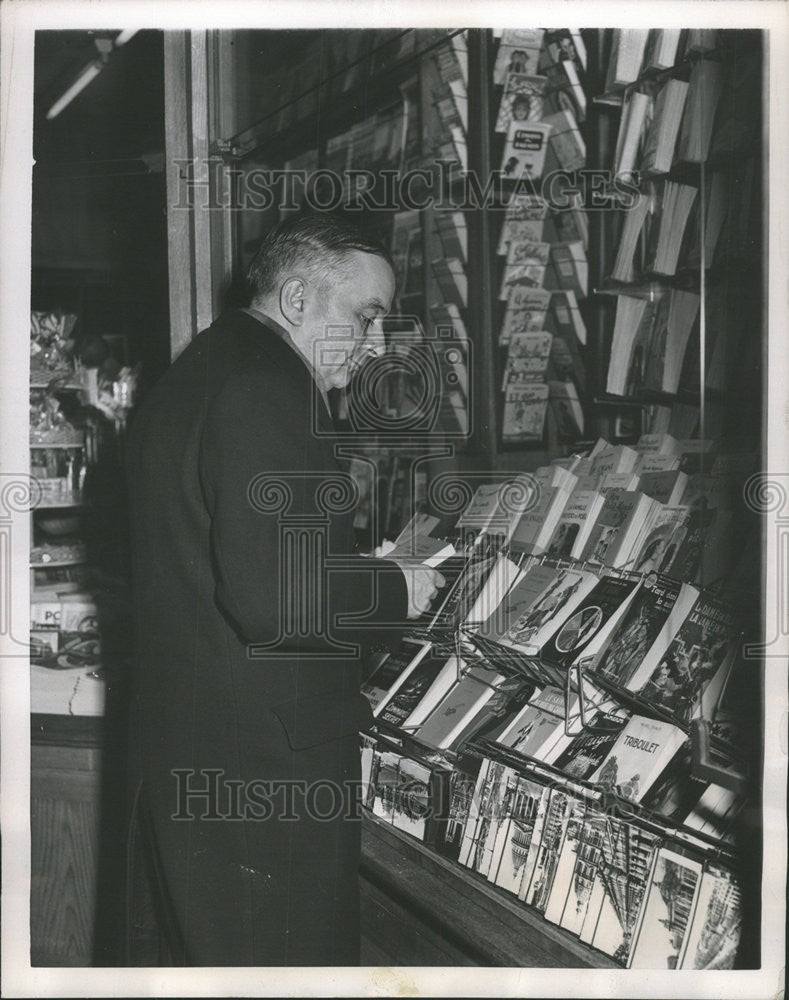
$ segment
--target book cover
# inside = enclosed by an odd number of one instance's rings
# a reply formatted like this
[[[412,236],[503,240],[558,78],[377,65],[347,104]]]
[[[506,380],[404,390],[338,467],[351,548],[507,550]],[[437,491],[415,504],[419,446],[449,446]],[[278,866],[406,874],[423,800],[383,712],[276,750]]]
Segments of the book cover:
[[[419,711],[422,702],[429,691],[436,701],[439,691],[444,692],[453,684],[457,674],[457,666],[454,657],[447,661],[444,657],[424,655],[414,666],[407,677],[392,696],[376,715],[379,719],[391,725],[400,727],[409,723],[412,715],[416,714],[424,717],[430,709]],[[418,718],[411,724],[416,725],[422,718]]]
[[[604,474],[600,478],[598,488],[599,492],[604,495],[613,490],[619,490],[632,491],[636,489],[639,481],[638,474],[633,472],[612,472]]]
[[[488,875],[488,880],[517,896],[521,891],[524,883],[529,884],[536,860],[538,847],[551,791],[547,786],[514,774],[508,790],[507,816],[498,829]]]
[[[504,819],[504,798],[508,782],[513,774],[512,770],[497,762],[485,759],[482,764],[472,800],[459,858],[460,863],[481,874],[487,876],[491,864],[495,842],[499,827]]]
[[[672,507],[662,504],[656,511],[649,528],[643,535],[643,539],[636,549],[631,561],[633,572],[665,572],[671,564],[675,554],[685,536],[690,510],[684,506]]]
[[[372,790],[372,801],[371,812],[378,818],[391,825],[394,806],[394,797],[399,778],[399,767],[402,756],[394,751],[383,750],[377,747],[373,751],[370,778]]]
[[[543,49],[546,59],[555,64],[568,60],[574,63],[579,73],[583,73],[587,66],[587,52],[580,29],[571,29],[563,28],[548,30],[544,33]]]
[[[583,80],[584,75],[573,60],[566,59],[554,64],[544,65],[541,71],[547,79],[543,108],[543,117],[565,111],[570,112],[579,123],[585,122],[587,113],[587,98]]]
[[[658,506],[656,501],[638,492],[622,490],[611,490],[606,494],[603,506],[592,530],[582,554],[582,558],[594,562],[616,567],[621,567],[627,565],[632,555],[632,549],[638,540],[637,536],[643,529],[648,517],[653,515]]]
[[[687,475],[677,468],[659,471],[645,471],[646,461],[642,459],[639,468],[639,480],[638,487],[639,491],[665,505],[669,507],[675,507],[680,506],[688,480]],[[667,560],[666,565],[670,565],[670,560]],[[671,458],[676,456],[660,456]]]
[[[449,803],[446,827],[442,851],[450,859],[458,861],[477,781],[482,763],[481,759],[470,754],[462,754],[454,767],[450,778]]]
[[[567,243],[551,243],[550,265],[546,270],[544,282],[546,288],[572,291],[577,298],[585,298],[588,293],[588,262],[584,245],[580,240]]]
[[[702,870],[701,863],[662,846],[655,854],[641,913],[628,962],[628,968],[655,969],[676,969],[681,967],[687,941],[690,918],[695,907],[700,885]]]
[[[638,585],[635,579],[604,575],[597,582],[585,598],[574,608],[572,613],[557,631],[542,648],[542,658],[551,663],[564,663],[579,656],[599,633],[603,632],[610,621],[613,625],[635,592]]]
[[[544,239],[552,243],[557,242],[581,242],[585,249],[588,250],[589,236],[589,217],[587,212],[577,200],[573,202],[568,198],[569,204],[563,204],[555,206],[546,221]]]
[[[509,340],[507,358],[503,372],[502,391],[513,381],[510,376],[514,374],[521,375],[530,375],[536,380],[542,380],[548,366],[553,338],[550,333],[543,331],[533,333],[517,332],[512,334]]]
[[[575,336],[566,336],[558,331],[553,314],[548,314],[546,329],[550,332],[556,334],[553,339],[550,359],[549,378],[564,383],[574,383],[576,390],[584,386],[586,378],[586,371],[581,348]]]
[[[544,122],[533,122],[527,123],[512,121],[509,127],[502,156],[500,169],[504,177],[518,179],[522,177],[539,178],[543,172],[548,145],[552,130],[552,124]]]
[[[585,423],[583,408],[576,384],[572,381],[565,381],[549,380],[549,401],[556,425],[559,439],[566,442],[571,442],[581,439],[584,433]]]
[[[706,970],[726,970],[734,968],[742,929],[742,910],[740,889],[736,879],[730,872],[721,867],[709,864],[703,872],[697,901],[687,938],[685,952],[679,967],[683,969]]]
[[[639,458],[638,453],[631,447],[624,445],[608,446],[597,453],[592,458],[590,471],[601,477],[611,473],[628,472],[634,471]]]
[[[428,651],[431,645],[404,638],[396,650],[386,655],[382,662],[371,674],[362,686],[362,692],[367,698],[374,713],[391,697],[404,679],[409,668],[413,668]]]
[[[536,859],[529,883],[523,896],[524,902],[542,913],[545,909],[556,877],[561,851],[568,829],[575,831],[582,821],[586,806],[584,802],[563,791],[552,789],[543,825]]]
[[[527,295],[534,289],[544,288],[547,265],[535,261],[526,263],[507,265],[503,269],[499,292],[499,301],[508,301],[513,298],[516,288],[520,293],[521,297]]]
[[[542,489],[536,503],[523,513],[512,534],[511,543],[516,551],[532,554],[541,554],[545,549],[553,533],[570,494],[566,488],[556,486]]]
[[[552,887],[545,906],[545,919],[562,927],[575,935],[579,935],[589,908],[597,869],[597,862],[600,854],[599,841],[602,835],[591,818],[588,807],[582,814],[568,822],[560,850]]]
[[[698,504],[691,499],[686,532],[667,570],[670,574],[693,583],[709,585],[720,580],[728,572],[736,550],[736,543],[741,540],[732,535],[730,528],[734,512],[720,504],[719,498],[713,495],[706,500],[703,496]],[[699,484],[691,474],[682,505],[688,504],[689,491]],[[715,480],[707,480],[707,486],[715,486]]]
[[[529,121],[540,121],[543,113],[543,100],[547,81],[545,77],[513,72],[507,72],[495,127],[496,132],[507,132],[512,121],[523,123]]]
[[[551,762],[569,777],[583,779],[588,779],[600,766],[612,748],[628,720],[628,713],[621,712],[598,713],[594,720],[595,727],[606,726],[606,731],[583,731],[572,739]]]
[[[497,558],[494,566],[477,595],[463,623],[467,629],[476,629],[484,624],[495,613],[501,602],[522,573],[520,566],[502,552]]]
[[[659,842],[656,836],[622,819],[602,814],[589,818],[592,828],[586,836],[590,840],[594,839],[599,844],[599,853],[595,860],[597,868],[589,901],[580,931],[580,939],[624,964],[630,952],[635,928],[651,870],[653,856]]]
[[[499,506],[499,499],[500,483],[490,483],[479,485],[457,521],[457,528],[462,529],[468,529],[479,532],[483,531],[489,524]]]
[[[540,52],[544,31],[540,29],[505,29],[500,40],[493,71],[493,81],[495,85],[503,85],[509,73],[532,75],[537,73]]]
[[[497,742],[526,757],[541,759],[541,755],[546,747],[552,746],[559,734],[564,728],[565,701],[563,692],[557,687],[547,686],[534,695],[530,701],[499,736]]]
[[[533,478],[540,490],[555,487],[565,488],[569,493],[577,487],[577,476],[570,469],[555,462],[539,467],[533,474]]]
[[[458,853],[458,862],[467,867],[473,867],[473,857],[476,843],[475,836],[482,814],[482,805],[485,795],[493,763],[489,758],[483,758],[477,762],[469,769],[471,775],[475,776],[474,785],[468,804],[463,825],[463,832]]]
[[[680,456],[677,454],[646,454],[641,457],[638,467],[639,474],[643,475],[647,473],[672,471],[679,468],[680,464]],[[679,494],[678,503],[682,503],[682,494]]]
[[[671,761],[687,738],[683,731],[668,723],[634,714],[626,725],[600,768],[591,775],[589,780],[600,785],[603,789],[630,801],[639,802]]]
[[[542,647],[596,584],[598,578],[592,573],[578,569],[554,567],[546,564],[532,566],[505,598],[492,622],[487,637],[506,645],[537,655]]]
[[[502,428],[502,439],[506,442],[537,441],[542,440],[549,395],[549,387],[542,382],[529,385],[508,386],[505,395]]]
[[[474,604],[497,561],[495,555],[483,554],[476,554],[468,560],[449,590],[430,623],[432,627],[455,629],[467,619]]]
[[[432,772],[431,767],[406,757],[400,759],[397,777],[397,781],[392,790],[392,825],[422,841],[426,839],[428,820],[431,809],[431,790]]]
[[[515,309],[506,309],[499,337],[500,345],[505,346],[509,344],[511,337],[519,333],[529,333],[534,334],[544,331],[546,326],[547,306],[535,298],[529,298],[523,307]],[[550,293],[543,289],[533,289],[534,296],[540,295],[550,299]]]
[[[578,558],[592,529],[604,502],[604,496],[599,490],[576,487],[570,495],[559,519],[557,526],[546,547],[546,554],[560,558],[569,557]]]
[[[527,218],[523,219],[507,215],[503,222],[497,246],[497,255],[501,256],[507,254],[510,242],[514,240],[527,240],[535,242],[544,242],[545,219],[544,215],[537,219]]]
[[[560,167],[567,171],[573,171],[586,166],[586,146],[576,120],[575,114],[569,110],[561,110],[556,113],[544,116],[543,123],[550,128],[548,143]]]
[[[737,651],[740,635],[735,616],[728,608],[710,598],[699,596],[671,639],[656,665],[648,662],[635,671],[627,683],[628,688],[684,723],[700,715],[710,717],[730,671]],[[698,593],[692,588],[688,588],[688,593]]]
[[[555,333],[560,335],[567,340],[571,340],[574,336],[580,345],[586,345],[587,335],[586,329],[575,294],[572,290],[564,289],[562,290],[553,290],[550,294],[550,312],[553,320],[556,324]]]
[[[471,722],[481,714],[496,692],[496,688],[504,679],[504,675],[496,671],[479,666],[473,666],[459,679],[425,720],[414,732],[414,736],[423,743],[439,749],[445,749],[452,746],[458,734],[468,727]]]
[[[626,688],[630,679],[646,663],[655,663],[664,653],[668,643],[693,605],[697,592],[675,580],[653,574],[646,577],[613,631],[606,649],[595,662],[594,670],[604,678]],[[668,621],[673,632],[664,630]]]

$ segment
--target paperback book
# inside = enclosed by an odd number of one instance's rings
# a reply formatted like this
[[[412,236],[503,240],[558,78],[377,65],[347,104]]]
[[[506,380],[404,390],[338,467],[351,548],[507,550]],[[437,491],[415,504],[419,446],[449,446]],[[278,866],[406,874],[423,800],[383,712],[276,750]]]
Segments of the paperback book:
[[[498,829],[488,875],[490,881],[515,895],[519,895],[524,884],[530,882],[537,856],[542,830],[550,797],[550,790],[547,786],[513,773],[507,791],[506,815]]]
[[[416,726],[421,722],[453,684],[457,676],[457,662],[455,658],[424,655],[413,667],[408,676],[377,713],[377,717],[380,721],[396,727]]]
[[[612,490],[606,494],[604,503],[583,551],[582,558],[594,562],[617,568],[631,565],[636,548],[659,508],[659,503],[639,492],[620,490]]]
[[[646,577],[613,632],[607,648],[594,664],[594,669],[601,677],[625,688],[637,670],[649,670],[656,667],[672,638],[692,608],[698,593],[695,589],[671,579],[654,574]]]
[[[586,821],[593,827],[584,837],[599,842],[599,854],[595,860],[597,868],[580,932],[580,939],[612,957],[624,965],[631,950],[633,935],[650,874],[653,855],[659,844],[657,836],[625,820],[611,815],[601,814],[592,816]]]
[[[687,738],[682,730],[668,723],[637,715],[633,715],[620,734],[601,766],[591,775],[589,780],[600,785],[602,789],[632,802],[639,802],[669,764]]]
[[[497,612],[481,632],[484,637],[533,655],[538,655],[544,645],[597,583],[597,577],[589,571],[537,563],[530,568],[506,596]]]
[[[546,662],[559,664],[568,663],[581,655],[596,636],[613,628],[635,593],[638,583],[637,579],[604,574],[596,583],[592,589],[576,607],[560,628],[542,647],[542,657]]]
[[[726,970],[734,968],[742,929],[742,908],[740,886],[730,871],[710,863],[704,869],[695,908],[688,933],[686,948],[679,968],[698,970]]]
[[[598,490],[592,489],[576,488],[570,495],[546,548],[546,554],[560,558],[579,558],[605,501],[604,494]]]
[[[543,29],[504,29],[500,40],[493,71],[493,81],[495,85],[503,85],[509,73],[533,76],[537,73],[541,47],[544,33]]]
[[[399,647],[387,655],[362,686],[362,693],[367,697],[374,714],[378,713],[386,702],[391,698],[410,672],[429,651],[431,644],[403,638]]]
[[[554,883],[562,847],[569,830],[575,831],[583,819],[587,807],[585,802],[559,789],[553,789],[550,794],[550,799],[541,833],[535,865],[529,883],[521,897],[527,905],[533,906],[538,912],[544,912]]]
[[[695,908],[701,880],[702,866],[700,862],[662,846],[655,854],[639,921],[635,931],[628,967],[646,969],[676,969],[682,967],[686,948],[691,916]]]
[[[541,121],[543,113],[543,102],[547,81],[545,77],[513,72],[507,72],[495,126],[496,132],[507,132],[512,121],[521,123]]]
[[[512,121],[509,127],[501,161],[501,171],[504,177],[518,179],[523,177],[540,178],[543,172],[549,141],[552,131],[552,124],[544,122],[535,122],[525,123],[518,121]]]
[[[543,382],[531,384],[508,386],[505,393],[502,429],[502,440],[509,443],[542,440],[549,397],[549,386]]]
[[[628,688],[684,723],[700,715],[710,718],[723,691],[737,652],[740,633],[734,613],[725,606],[708,597],[699,595],[695,588],[684,585],[683,603],[696,594],[691,608],[668,639],[656,662],[652,656],[633,672],[626,682]]]

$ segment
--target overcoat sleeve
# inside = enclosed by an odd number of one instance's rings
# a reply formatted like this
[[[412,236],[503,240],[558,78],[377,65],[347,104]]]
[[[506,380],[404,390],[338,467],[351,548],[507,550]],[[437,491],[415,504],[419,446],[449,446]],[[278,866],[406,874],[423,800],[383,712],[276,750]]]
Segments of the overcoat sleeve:
[[[218,605],[247,643],[281,642],[283,648],[329,651],[333,640],[365,644],[388,639],[402,630],[407,608],[406,582],[399,566],[388,560],[367,558],[353,553],[352,508],[340,501],[350,482],[334,460],[328,442],[313,433],[308,405],[294,405],[295,381],[287,377],[275,378],[270,372],[254,368],[231,376],[206,410],[200,454],[200,480],[211,523],[211,549]],[[364,619],[361,623],[343,623],[348,616]]]

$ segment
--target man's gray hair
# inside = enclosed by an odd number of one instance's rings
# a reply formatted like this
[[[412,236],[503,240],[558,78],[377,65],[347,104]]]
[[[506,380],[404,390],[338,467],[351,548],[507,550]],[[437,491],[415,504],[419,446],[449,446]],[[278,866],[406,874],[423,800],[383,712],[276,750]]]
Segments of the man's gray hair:
[[[249,266],[246,277],[253,300],[259,300],[277,291],[281,280],[288,274],[303,269],[310,278],[323,282],[344,268],[349,253],[356,251],[380,256],[393,266],[391,255],[382,243],[365,232],[361,226],[339,213],[303,210],[288,217],[267,233]]]

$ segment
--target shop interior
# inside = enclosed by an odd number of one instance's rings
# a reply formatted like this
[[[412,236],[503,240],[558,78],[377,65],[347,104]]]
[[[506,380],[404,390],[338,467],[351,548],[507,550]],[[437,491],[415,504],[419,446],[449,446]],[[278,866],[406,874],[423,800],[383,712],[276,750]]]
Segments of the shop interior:
[[[31,322],[31,476],[41,485],[31,516],[32,965],[121,966],[126,685],[132,665],[124,441],[136,408],[182,347],[226,308],[247,303],[243,274],[263,232],[303,202],[358,211],[390,248],[398,281],[394,308],[385,328],[389,353],[402,358],[369,409],[361,387],[331,394],[335,423],[349,449],[360,498],[355,523],[360,550],[417,541],[447,569],[447,589],[399,648],[372,650],[364,674],[377,725],[361,739],[368,786],[361,872],[364,965],[653,968],[662,941],[661,968],[759,967],[763,660],[740,651],[762,640],[760,511],[745,487],[763,465],[766,306],[764,37],[757,30],[535,30],[38,31],[35,40]],[[625,602],[587,659],[562,647],[555,589],[573,571],[586,597],[603,581],[641,595],[645,633],[628,632]],[[658,733],[662,769],[608,785],[595,738],[610,748],[623,730]],[[521,753],[505,736],[530,706],[553,722],[556,741]],[[421,703],[402,694],[430,661],[452,681]],[[507,484],[541,500],[508,520],[498,503]],[[538,612],[526,640],[515,628],[517,587]],[[670,635],[661,592],[688,607]],[[594,549],[606,511],[615,510],[609,549]],[[479,803],[503,804],[492,833]],[[493,715],[488,702],[497,687],[507,703]]]

